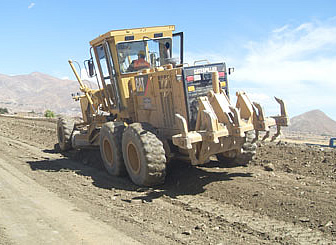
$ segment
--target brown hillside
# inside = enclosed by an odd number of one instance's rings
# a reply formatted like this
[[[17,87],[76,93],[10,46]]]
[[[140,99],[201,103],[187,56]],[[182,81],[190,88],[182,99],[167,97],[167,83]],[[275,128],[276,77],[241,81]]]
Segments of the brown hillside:
[[[319,110],[314,110],[310,111],[294,117],[290,120],[291,124],[288,128],[288,131],[300,132],[309,133],[320,135],[336,135],[336,121],[333,120],[326,115],[326,114]]]
[[[71,93],[75,93],[79,91],[78,83],[75,81],[59,79],[42,73],[35,72],[27,75],[8,76],[0,74],[0,88],[2,92],[0,95],[0,107],[5,107],[14,112],[21,112],[28,111],[43,112],[48,109],[52,110],[57,113],[76,114],[80,111],[79,103],[74,101],[71,96]]]

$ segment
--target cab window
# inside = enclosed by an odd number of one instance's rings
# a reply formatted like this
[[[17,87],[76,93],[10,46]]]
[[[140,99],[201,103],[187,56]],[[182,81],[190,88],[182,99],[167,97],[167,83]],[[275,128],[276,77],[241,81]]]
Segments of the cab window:
[[[117,51],[119,64],[121,73],[134,72],[145,68],[156,67],[164,65],[173,62],[171,55],[172,51],[172,38],[162,38],[160,39],[147,39],[139,41],[126,42],[122,42],[117,44]]]

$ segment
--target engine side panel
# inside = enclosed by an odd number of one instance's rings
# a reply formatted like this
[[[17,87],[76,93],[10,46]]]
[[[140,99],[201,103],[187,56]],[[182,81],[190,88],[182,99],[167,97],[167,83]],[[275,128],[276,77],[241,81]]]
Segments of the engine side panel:
[[[185,102],[184,83],[181,74],[181,68],[177,68],[175,69],[169,69],[140,75],[135,77],[135,85],[136,89],[135,96],[135,109],[138,121],[141,122],[148,122],[160,131],[163,136],[168,138],[177,133],[179,133],[179,128],[176,121],[175,114],[177,113],[186,118],[187,116],[187,112]]]

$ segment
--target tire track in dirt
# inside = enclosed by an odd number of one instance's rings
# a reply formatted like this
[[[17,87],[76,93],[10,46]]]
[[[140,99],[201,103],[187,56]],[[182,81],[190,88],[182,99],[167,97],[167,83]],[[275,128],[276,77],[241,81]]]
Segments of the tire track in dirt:
[[[183,213],[185,209],[198,210],[201,214],[215,217],[217,223],[221,223],[221,228],[224,229],[224,226],[230,226],[238,233],[242,232],[256,237],[255,241],[281,242],[282,239],[288,242],[294,243],[327,244],[331,243],[331,240],[327,238],[320,232],[273,219],[262,215],[226,204],[220,203],[205,197],[199,195],[197,196],[177,196],[176,199],[156,199],[154,202],[156,206],[164,206],[166,210],[176,209],[175,205],[181,206],[181,210],[177,210],[182,213]],[[22,152],[30,153],[42,158],[51,159],[56,159],[54,154],[45,153],[33,146],[17,141],[9,140],[14,144],[21,149]],[[134,222],[142,223],[143,222],[135,217],[133,217]],[[197,220],[197,216],[193,215],[193,219]],[[118,212],[124,213],[123,209]],[[255,239],[250,238],[251,241]]]
[[[1,157],[0,160],[0,186],[1,190],[0,203],[0,222],[2,226],[6,227],[6,233],[10,239],[19,244],[38,244],[36,243],[51,244],[110,244],[114,242],[122,244],[138,244],[136,241],[129,238],[112,227],[93,219],[86,213],[79,210],[72,204],[60,198],[35,182],[35,181],[23,174]],[[13,158],[12,161],[17,161]]]
[[[16,140],[0,136],[0,142],[6,142],[8,148],[7,153],[11,152],[5,158],[9,161],[18,165],[23,165],[26,170],[20,168],[20,171],[26,174],[28,163],[33,164],[31,167],[39,165],[47,164],[51,169],[44,171],[35,172],[31,177],[42,183],[42,185],[46,186],[58,195],[75,203],[80,209],[90,213],[94,217],[99,219],[105,223],[111,223],[119,225],[124,222],[131,223],[131,226],[140,226],[143,228],[136,231],[132,228],[127,232],[133,231],[129,234],[133,237],[138,238],[137,234],[142,232],[140,240],[146,244],[156,241],[165,244],[171,244],[172,240],[183,244],[183,237],[167,236],[164,224],[149,225],[133,215],[126,207],[123,203],[128,203],[127,195],[123,195],[123,199],[117,203],[110,200],[113,195],[110,190],[107,195],[105,190],[93,186],[89,179],[85,178],[76,172],[81,171],[87,171],[101,181],[108,180],[109,176],[103,171],[83,165],[84,164],[68,159],[64,159],[64,155],[52,153],[47,153],[36,147]],[[119,185],[129,185],[128,181],[122,178]],[[17,156],[18,159],[22,159],[25,163],[18,163],[13,156]],[[61,172],[52,170],[59,167]],[[28,176],[32,173],[30,169]],[[70,172],[67,168],[73,169]],[[125,233],[128,230],[122,229]],[[59,166],[52,163],[56,162]]]
[[[184,196],[180,196],[176,198],[181,204],[189,206],[192,209],[211,214],[217,218],[218,222],[222,222],[228,225],[234,226],[243,231],[249,234],[253,234],[272,242],[281,242],[282,239],[286,242],[302,244],[331,244],[333,240],[321,232],[282,221],[276,220],[260,214],[245,210],[229,205],[223,203],[219,203],[213,200],[200,196],[196,198],[191,196],[186,197]]]
[[[14,244],[13,241],[12,241],[9,239],[7,234],[6,233],[6,228],[1,226],[0,227],[0,244],[3,245],[12,245]]]
[[[125,227],[136,227],[153,239],[153,233],[162,237],[161,244],[177,243],[184,244],[216,244],[220,243],[229,244],[272,244],[276,243],[285,244],[335,244],[335,237],[331,237],[328,233],[320,231],[316,228],[312,229],[299,223],[293,224],[294,219],[290,218],[283,222],[279,216],[273,218],[258,212],[236,206],[232,203],[233,197],[230,192],[237,191],[236,187],[240,182],[232,181],[233,185],[229,185],[231,189],[226,194],[231,199],[231,204],[218,196],[215,183],[199,180],[195,183],[198,189],[191,192],[189,186],[180,191],[178,187],[171,187],[176,184],[172,180],[180,180],[184,175],[178,175],[170,179],[169,184],[162,187],[140,190],[126,179],[112,178],[105,173],[101,168],[85,166],[72,157],[67,158],[59,154],[44,152],[40,148],[46,145],[36,140],[30,143],[25,137],[30,133],[28,131],[19,139],[14,135],[12,145],[22,156],[16,157],[24,160],[31,165],[32,170],[39,170],[33,174],[38,181],[42,181],[42,185],[63,197],[71,195],[70,201],[74,202],[84,210],[86,204],[91,210],[85,210],[93,216],[101,220],[108,219],[123,220],[122,224],[128,223],[133,225]],[[260,178],[254,182],[248,178],[244,183],[246,188],[247,184],[257,185],[253,188],[246,189],[261,193],[264,187],[276,190],[279,194],[285,192],[288,197],[278,199],[284,202],[290,198],[299,199],[305,197],[318,202],[322,205],[331,205],[334,201],[314,193],[322,190],[327,191],[326,187],[311,189],[307,186],[302,190],[291,191],[298,183],[272,179],[267,180]],[[198,174],[209,178],[209,180],[222,182],[218,187],[225,188],[225,178],[216,176],[226,174],[221,170],[208,174],[197,169],[188,174]],[[47,141],[49,148],[56,139],[49,139],[46,133],[42,133],[37,139]],[[30,126],[31,122],[23,122],[16,126],[33,130]],[[232,171],[227,169],[223,171],[231,172],[230,176],[239,176],[239,169]],[[258,198],[251,199],[253,193],[244,194],[243,203],[245,196],[250,201]],[[196,178],[185,176],[189,181],[197,181]],[[53,132],[52,125],[47,125],[48,131]],[[138,231],[130,229],[135,238]],[[182,234],[188,230],[192,231],[191,235]],[[184,181],[183,183],[192,186],[193,182]],[[295,194],[305,191],[304,197]],[[179,194],[174,197],[174,190]],[[207,190],[203,189],[208,182]],[[190,171],[183,171],[186,175]],[[282,173],[286,177],[295,178],[286,175]],[[273,206],[269,211],[275,210]],[[265,210],[268,206],[262,206]]]
[[[186,212],[184,207],[171,203],[169,199],[156,199],[145,203],[135,198],[139,197],[139,192],[135,190],[123,191],[119,190],[120,196],[119,202],[111,201],[111,194],[113,198],[113,191],[108,194],[102,190],[95,188],[91,188],[87,190],[83,190],[83,193],[90,193],[90,196],[80,197],[83,204],[93,208],[91,215],[102,218],[100,212],[104,210],[111,212],[111,203],[113,212],[113,216],[124,220],[137,226],[141,227],[143,233],[153,233],[166,238],[165,244],[169,244],[173,241],[183,244],[193,244],[216,243],[223,242],[233,244],[246,244],[246,240],[250,244],[260,244],[262,240],[240,231],[234,230],[229,227],[227,228],[223,226],[220,231],[216,230],[212,230],[212,224],[208,222],[206,217],[202,218],[202,214],[196,213],[188,214],[188,219],[181,222],[179,220],[169,225],[169,220],[163,221],[169,212],[180,219]],[[45,161],[57,160],[62,155],[46,153],[35,147],[19,141],[0,136],[1,141],[6,141],[13,150],[13,155],[19,155],[18,152],[25,153],[18,158],[27,159],[32,158],[38,160],[49,159]],[[43,174],[49,182],[57,183],[58,188],[62,195],[66,194],[73,195],[77,192],[76,186],[82,186],[82,178],[72,180],[64,175],[77,176],[67,172],[62,172],[61,175],[54,172],[50,173],[39,171],[39,179]],[[207,235],[207,239],[202,238],[203,234],[194,232],[193,236],[183,235],[184,230],[192,229],[198,224],[202,224],[206,223],[208,228]],[[109,181],[109,176],[91,168],[91,174],[97,171],[101,182]],[[130,185],[127,180],[121,179],[120,185]],[[67,164],[73,165],[80,164],[67,159]],[[145,217],[139,215],[139,213],[145,214]],[[86,183],[84,188],[89,188]],[[194,223],[193,227],[189,226]],[[85,209],[82,205],[81,209]],[[206,242],[207,240],[213,242]]]

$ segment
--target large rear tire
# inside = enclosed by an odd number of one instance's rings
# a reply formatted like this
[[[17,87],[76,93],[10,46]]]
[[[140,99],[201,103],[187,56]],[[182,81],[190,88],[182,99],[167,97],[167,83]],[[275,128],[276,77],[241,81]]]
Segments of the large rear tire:
[[[133,123],[127,127],[123,134],[122,143],[122,148],[126,169],[132,181],[136,184],[142,186],[155,186],[164,183],[166,172],[166,159],[163,144],[154,133],[153,129],[148,123]]]
[[[102,125],[100,132],[100,150],[103,163],[108,173],[115,176],[122,176],[126,174],[126,170],[122,155],[121,144],[122,135],[124,128],[124,124],[121,122],[108,122]]]
[[[253,160],[256,153],[257,146],[256,142],[253,142],[253,141],[255,137],[255,132],[253,131],[247,131],[246,134],[245,138],[245,142],[242,147],[242,152],[240,153],[235,152],[237,151],[232,151],[221,153],[216,155],[219,162],[226,164],[240,164],[245,165],[249,163]]]
[[[70,119],[62,117],[60,117],[57,122],[57,134],[59,146],[60,150],[64,152],[69,150],[72,149],[71,139],[73,130],[74,128],[74,121]]]

